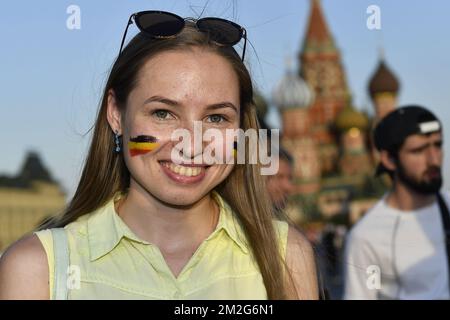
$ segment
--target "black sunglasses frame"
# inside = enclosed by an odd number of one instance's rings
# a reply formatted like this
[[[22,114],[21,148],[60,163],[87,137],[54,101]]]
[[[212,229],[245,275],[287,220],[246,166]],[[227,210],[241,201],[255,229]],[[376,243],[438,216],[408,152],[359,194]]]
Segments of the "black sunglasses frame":
[[[247,41],[247,34],[246,29],[235,23],[231,21],[224,19],[213,17],[207,17],[199,19],[189,18],[183,18],[175,14],[169,12],[161,11],[140,11],[132,14],[129,18],[121,43],[119,54],[119,56],[121,55],[129,26],[134,22],[140,31],[154,39],[166,39],[176,37],[183,29],[185,25],[185,21],[191,21],[195,23],[197,27],[200,31],[209,31],[205,28],[198,27],[201,23],[205,21],[219,21],[230,25],[234,27],[239,33],[239,39],[232,43],[226,44],[218,42],[219,41],[212,40],[216,45],[221,46],[233,46],[238,43],[243,37],[244,43],[241,60],[244,61],[245,54]],[[139,18],[147,14],[159,14],[172,16],[182,22],[183,24],[179,31],[172,35],[165,35],[161,36],[150,34],[139,24]]]

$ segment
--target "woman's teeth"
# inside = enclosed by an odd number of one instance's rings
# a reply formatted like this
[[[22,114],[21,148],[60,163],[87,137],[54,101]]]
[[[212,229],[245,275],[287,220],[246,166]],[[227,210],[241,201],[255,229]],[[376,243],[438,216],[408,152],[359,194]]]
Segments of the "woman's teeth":
[[[200,174],[202,169],[201,167],[187,167],[167,162],[163,162],[162,164],[176,174],[190,177],[191,176],[196,176]]]

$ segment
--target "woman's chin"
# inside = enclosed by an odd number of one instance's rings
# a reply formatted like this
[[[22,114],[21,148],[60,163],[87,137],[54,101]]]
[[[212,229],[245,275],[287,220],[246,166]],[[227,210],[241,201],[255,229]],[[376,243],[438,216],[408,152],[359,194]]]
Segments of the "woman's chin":
[[[205,196],[204,193],[196,192],[192,192],[192,190],[185,190],[179,191],[171,190],[167,192],[157,195],[156,195],[160,201],[165,203],[171,206],[191,206],[199,201]]]

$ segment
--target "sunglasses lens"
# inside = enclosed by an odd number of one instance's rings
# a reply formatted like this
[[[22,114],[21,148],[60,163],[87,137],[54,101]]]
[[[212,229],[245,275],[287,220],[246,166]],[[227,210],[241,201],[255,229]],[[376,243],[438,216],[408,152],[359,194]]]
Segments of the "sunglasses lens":
[[[140,14],[136,18],[136,23],[139,28],[143,31],[152,36],[157,37],[165,37],[172,36],[177,34],[183,29],[184,25],[184,20],[180,17],[176,15],[170,13],[164,12],[145,12]]]
[[[211,39],[216,42],[223,45],[233,45],[237,43],[241,40],[242,36],[242,30],[240,26],[230,21],[217,18],[204,18],[197,21],[197,25],[200,30],[208,33]]]

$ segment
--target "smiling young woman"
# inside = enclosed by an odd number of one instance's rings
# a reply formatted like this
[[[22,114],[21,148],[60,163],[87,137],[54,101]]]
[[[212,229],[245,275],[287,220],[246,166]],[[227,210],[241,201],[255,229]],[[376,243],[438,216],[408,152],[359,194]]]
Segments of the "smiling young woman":
[[[104,92],[94,129],[90,148],[76,193],[63,214],[40,231],[17,242],[0,259],[0,298],[9,299],[33,298],[106,299],[316,299],[318,295],[315,264],[312,248],[302,235],[286,222],[275,219],[259,164],[207,164],[189,161],[201,156],[201,151],[193,145],[189,152],[177,149],[186,163],[173,163],[171,155],[176,145],[170,135],[180,127],[193,132],[194,122],[201,121],[203,128],[213,128],[223,132],[228,129],[258,129],[251,78],[241,59],[232,46],[219,42],[217,35],[205,29],[205,24],[186,21],[175,37],[151,38],[141,30],[120,53],[111,70]],[[61,263],[56,252],[63,242],[56,240],[54,231],[62,227],[67,238],[68,262],[77,270],[74,284],[61,296],[60,288],[56,290]]]

